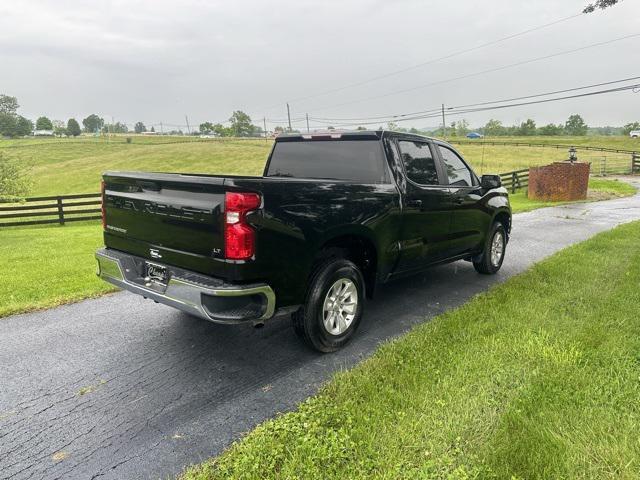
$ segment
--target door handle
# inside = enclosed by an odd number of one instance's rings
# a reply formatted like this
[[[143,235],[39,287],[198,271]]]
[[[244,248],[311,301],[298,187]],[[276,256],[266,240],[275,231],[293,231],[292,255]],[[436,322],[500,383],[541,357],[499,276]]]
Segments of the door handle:
[[[407,206],[412,207],[421,208],[422,206],[422,200],[418,199],[413,199],[415,200],[410,200],[407,202]]]

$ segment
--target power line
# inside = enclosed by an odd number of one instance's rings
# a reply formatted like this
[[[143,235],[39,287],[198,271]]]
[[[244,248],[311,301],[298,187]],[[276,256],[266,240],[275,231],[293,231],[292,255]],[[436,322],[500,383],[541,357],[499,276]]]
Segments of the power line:
[[[596,91],[547,99],[535,100],[527,102],[512,103],[505,105],[497,105],[475,108],[446,110],[448,115],[457,115],[509,108],[537,104],[547,103],[571,99],[580,98],[611,93],[634,90],[640,87],[640,83],[613,88]],[[442,113],[438,112],[397,119],[399,118],[389,118],[388,121],[404,121],[431,118],[439,118]],[[384,119],[380,121],[359,123],[339,124],[333,126],[340,127],[363,125],[371,125],[384,123]],[[502,101],[496,101],[492,102],[485,102],[486,104],[499,103]],[[316,121],[310,117],[310,120],[319,123],[325,123]]]
[[[591,44],[577,48],[558,52],[551,54],[509,64],[459,76],[433,82],[380,95],[377,95],[343,103],[311,110],[309,111],[316,111],[339,107],[387,97],[418,90],[431,86],[447,83],[458,80],[465,79],[485,74],[504,70],[544,60],[574,53],[601,46],[607,45],[624,40],[640,36],[640,32],[605,41]]]
[[[393,71],[367,79],[327,90],[314,94],[295,98],[289,101],[292,103],[327,95],[348,89],[368,84],[383,79],[404,73],[435,63],[497,44],[539,30],[582,16],[583,12],[563,18],[551,22],[530,28],[520,32],[503,37],[465,49],[456,51],[438,58],[431,59],[414,65]],[[267,107],[262,107],[262,110],[268,110],[282,106],[284,101]]]
[[[446,108],[449,110],[487,105],[521,100],[570,92],[631,81],[640,79],[640,76],[626,78],[576,87],[516,97],[499,100],[454,106]],[[414,112],[398,114],[379,115],[366,117],[353,117],[349,118],[333,117],[313,117],[314,120],[320,120],[332,122],[341,121],[359,120],[392,119],[399,119],[404,117],[436,112],[440,112],[440,106],[428,109]]]

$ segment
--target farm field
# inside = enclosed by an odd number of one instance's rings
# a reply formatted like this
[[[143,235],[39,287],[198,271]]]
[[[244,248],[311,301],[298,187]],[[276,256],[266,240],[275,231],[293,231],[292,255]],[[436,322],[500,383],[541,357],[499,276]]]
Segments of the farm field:
[[[133,137],[131,144],[125,143],[125,137],[115,137],[111,142],[103,138],[83,137],[76,139],[36,139],[0,140],[0,152],[9,157],[18,158],[31,166],[31,173],[35,183],[30,196],[59,195],[97,192],[101,173],[107,170],[136,170],[220,174],[260,175],[273,142],[262,139],[220,139],[206,140],[188,137]],[[479,173],[500,173],[566,159],[568,146],[577,145],[580,160],[594,162],[594,169],[604,159],[610,162],[630,162],[628,155],[580,151],[579,145],[640,150],[640,140],[623,137],[495,137],[495,141],[507,142],[558,143],[567,145],[567,149],[560,149],[537,147],[497,146],[483,145],[481,140],[456,146]]]

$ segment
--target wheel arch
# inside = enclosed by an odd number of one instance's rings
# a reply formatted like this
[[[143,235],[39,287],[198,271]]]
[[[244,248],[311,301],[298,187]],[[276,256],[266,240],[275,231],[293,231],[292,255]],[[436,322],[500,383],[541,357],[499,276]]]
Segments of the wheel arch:
[[[326,235],[318,245],[315,262],[332,255],[340,255],[356,264],[359,268],[364,278],[365,284],[365,293],[368,298],[372,298],[376,282],[376,277],[379,261],[379,250],[375,239],[370,231],[366,229],[355,229],[351,228],[343,230],[335,230],[332,235]]]

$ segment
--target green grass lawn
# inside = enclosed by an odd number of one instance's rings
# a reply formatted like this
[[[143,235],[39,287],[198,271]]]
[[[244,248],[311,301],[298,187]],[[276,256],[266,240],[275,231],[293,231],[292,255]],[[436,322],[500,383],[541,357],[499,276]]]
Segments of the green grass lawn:
[[[613,179],[604,179],[591,177],[589,181],[589,188],[587,201],[605,200],[610,199],[633,195],[636,191],[634,187],[627,183]],[[519,213],[533,210],[538,208],[561,205],[569,202],[551,202],[528,199],[526,190],[522,190],[510,195],[510,201],[513,213]]]
[[[484,478],[509,479],[593,478],[640,479],[640,294],[640,222],[624,225],[561,252],[456,309],[418,327],[400,339],[384,344],[372,357],[350,371],[337,374],[317,395],[302,403],[297,410],[261,424],[221,456],[185,472],[183,480],[226,479],[370,479]]]
[[[103,138],[83,137],[76,139],[34,139],[0,140],[0,151],[9,157],[18,158],[30,165],[35,184],[30,196],[98,192],[101,174],[107,170],[132,170],[197,173],[260,175],[272,144],[272,140],[256,139],[224,139],[206,140],[190,137],[151,137],[133,136],[131,145],[125,142],[125,136],[118,136],[111,140]],[[567,158],[567,149],[539,148],[508,146],[483,146],[480,139],[477,143],[458,145],[459,149],[479,173],[501,173],[534,165],[540,165]],[[623,137],[496,137],[495,141],[524,141],[536,143],[564,143],[579,146],[584,144],[615,148],[640,149],[640,140]],[[609,166],[621,161],[626,165],[630,163],[629,155],[605,154],[595,152],[579,151],[580,160],[593,162],[593,169],[599,168],[601,160],[606,156]]]
[[[272,141],[231,139],[205,141],[162,138],[135,137],[130,145],[119,138],[113,141],[90,137],[85,139],[13,140],[0,141],[0,149],[7,157],[18,158],[31,166],[31,175],[34,181],[31,196],[98,192],[102,173],[107,170],[131,170],[194,173],[261,175]]]
[[[3,229],[0,233],[0,278],[0,317],[16,313],[53,306],[101,294],[115,289],[95,276],[96,266],[94,253],[102,244],[102,229],[99,222],[68,224],[63,227],[31,227]]]

